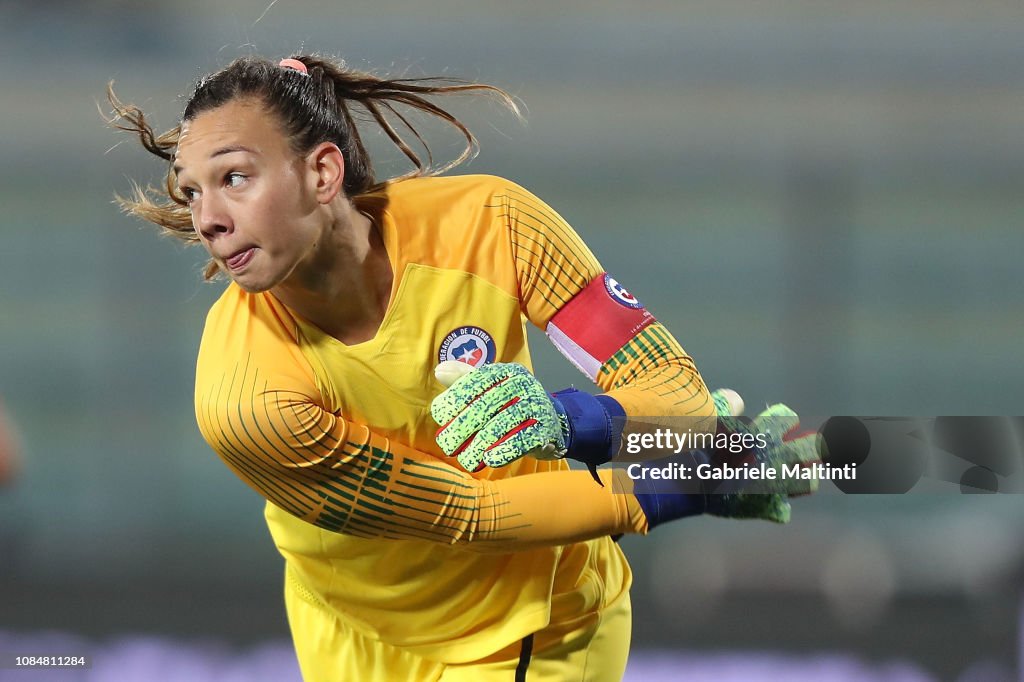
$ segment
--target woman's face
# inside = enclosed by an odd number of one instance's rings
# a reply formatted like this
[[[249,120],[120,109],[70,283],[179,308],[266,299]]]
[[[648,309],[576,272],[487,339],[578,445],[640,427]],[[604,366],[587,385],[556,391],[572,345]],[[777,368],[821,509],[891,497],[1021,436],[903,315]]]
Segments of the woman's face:
[[[193,224],[203,246],[236,283],[248,292],[266,291],[286,281],[302,263],[310,260],[324,227],[324,220],[314,192],[316,185],[315,170],[293,152],[275,116],[256,100],[234,100],[183,123],[175,156],[175,169],[179,188],[190,202]]]

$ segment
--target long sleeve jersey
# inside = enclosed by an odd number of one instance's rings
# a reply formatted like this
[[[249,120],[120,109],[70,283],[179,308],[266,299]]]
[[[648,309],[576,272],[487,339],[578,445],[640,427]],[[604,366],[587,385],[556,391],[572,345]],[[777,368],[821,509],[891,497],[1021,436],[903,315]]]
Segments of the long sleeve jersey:
[[[267,499],[266,518],[274,540],[301,592],[367,635],[448,663],[476,660],[557,619],[598,608],[630,585],[629,565],[608,534],[646,531],[646,521],[633,496],[615,493],[606,471],[602,488],[585,471],[571,471],[564,462],[523,458],[505,467],[467,473],[437,448],[428,404],[443,389],[431,371],[441,359],[459,359],[472,364],[515,361],[530,367],[525,322],[538,326],[629,415],[712,415],[713,406],[691,359],[662,325],[647,315],[598,357],[555,326],[561,312],[576,319],[560,327],[578,329],[588,310],[581,301],[600,286],[629,305],[635,301],[604,273],[594,256],[568,224],[544,202],[514,183],[488,175],[399,180],[356,202],[376,217],[394,274],[391,298],[377,335],[362,343],[347,346],[291,312],[269,293],[248,294],[232,283],[209,312],[198,358],[195,402],[200,432],[238,477]]]

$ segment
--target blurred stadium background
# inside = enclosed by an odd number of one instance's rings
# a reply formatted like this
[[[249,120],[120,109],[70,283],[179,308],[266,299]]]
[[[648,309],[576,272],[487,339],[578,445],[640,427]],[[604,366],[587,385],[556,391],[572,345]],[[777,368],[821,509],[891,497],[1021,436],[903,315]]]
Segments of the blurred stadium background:
[[[263,526],[260,501],[231,476],[200,440],[190,411],[194,355],[206,309],[221,287],[199,282],[200,259],[118,214],[110,195],[129,188],[128,178],[157,179],[161,168],[104,126],[96,109],[109,79],[165,128],[175,124],[191,79],[245,53],[281,56],[299,50],[335,53],[354,65],[408,75],[444,74],[495,83],[518,95],[529,109],[525,127],[487,102],[460,107],[482,141],[482,155],[460,171],[510,176],[548,200],[583,234],[606,267],[676,332],[710,384],[736,387],[752,406],[781,399],[812,415],[1023,415],[1024,114],[1024,10],[1018,0],[700,1],[457,2],[281,0],[275,3],[102,1],[29,3],[0,0],[0,202],[5,217],[0,225],[0,394],[19,430],[24,460],[21,480],[0,492],[0,653],[17,653],[42,641],[64,653],[92,653],[93,673],[0,670],[0,679],[287,679],[294,674],[281,601],[281,566]],[[1019,495],[963,496],[947,492],[900,496],[825,496],[799,501],[788,528],[699,519],[624,542],[635,569],[633,679],[1010,680],[1020,676],[1024,508]],[[552,389],[581,379],[537,335],[537,372]]]

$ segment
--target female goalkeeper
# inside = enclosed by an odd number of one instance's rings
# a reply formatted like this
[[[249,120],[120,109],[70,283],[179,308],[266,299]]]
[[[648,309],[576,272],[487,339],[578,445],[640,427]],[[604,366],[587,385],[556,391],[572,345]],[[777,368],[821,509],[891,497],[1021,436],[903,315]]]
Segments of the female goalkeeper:
[[[437,177],[475,151],[475,138],[462,122],[432,101],[436,95],[489,92],[514,109],[510,96],[492,86],[427,79],[381,79],[311,55],[274,62],[246,57],[197,82],[178,127],[157,135],[140,110],[109,93],[116,127],[138,135],[145,149],[168,162],[166,187],[121,200],[126,210],[209,252],[208,279],[223,272],[232,282],[209,312],[197,362],[195,405],[200,432],[232,471],[267,499],[266,522],[286,565],[285,595],[289,621],[303,676],[309,680],[515,680],[617,680],[623,675],[630,637],[629,569],[611,534],[645,533],[659,522],[703,512],[784,520],[788,511],[782,489],[755,510],[705,495],[618,494],[611,484],[624,473],[569,471],[565,456],[597,466],[617,453],[623,415],[692,415],[713,432],[715,407],[690,357],[642,305],[603,270],[580,238],[557,213],[523,187],[494,176]],[[530,374],[524,319],[545,330],[555,345],[606,392],[598,396],[572,391],[548,396]],[[408,114],[433,116],[454,127],[467,141],[461,157],[441,170],[420,158],[408,140],[426,145]],[[388,181],[375,177],[356,119],[369,120],[412,161],[414,172]],[[446,390],[433,370],[450,359],[475,369]],[[443,364],[440,377],[450,384],[460,373]]]

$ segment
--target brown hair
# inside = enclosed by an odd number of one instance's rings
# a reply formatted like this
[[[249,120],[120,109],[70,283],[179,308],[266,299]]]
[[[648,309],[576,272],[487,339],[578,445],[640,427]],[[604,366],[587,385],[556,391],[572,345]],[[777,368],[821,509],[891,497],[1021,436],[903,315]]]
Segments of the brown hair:
[[[344,64],[317,56],[292,56],[306,65],[308,74],[282,67],[264,58],[243,57],[198,81],[185,107],[181,122],[192,120],[198,115],[240,98],[257,98],[276,115],[296,154],[306,154],[321,142],[332,142],[340,148],[346,164],[343,189],[350,198],[380,187],[356,123],[353,106],[359,104],[415,168],[399,178],[441,174],[475,155],[478,147],[474,134],[457,118],[425,97],[472,92],[492,94],[518,116],[519,110],[509,93],[490,85],[438,78],[412,78],[386,79],[347,68]],[[181,124],[161,134],[155,133],[142,110],[117,98],[111,81],[106,92],[114,113],[108,122],[117,129],[137,135],[144,149],[168,162],[164,189],[133,187],[133,197],[115,197],[123,211],[160,226],[166,233],[190,243],[198,243],[187,201],[177,188],[172,162],[181,129]],[[432,152],[418,130],[397,105],[433,116],[455,127],[466,143],[459,157],[441,166],[434,166]],[[426,152],[426,160],[420,157],[393,124],[396,120]],[[203,275],[210,280],[219,270],[211,260]]]

